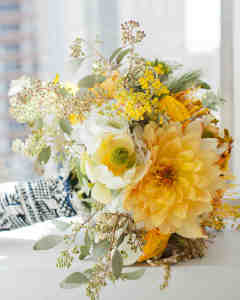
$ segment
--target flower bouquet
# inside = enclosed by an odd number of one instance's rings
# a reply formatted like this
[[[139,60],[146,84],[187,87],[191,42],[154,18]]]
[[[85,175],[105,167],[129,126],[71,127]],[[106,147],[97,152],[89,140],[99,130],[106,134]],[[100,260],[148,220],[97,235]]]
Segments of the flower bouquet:
[[[232,149],[233,141],[227,129],[222,130],[214,113],[224,100],[214,93],[206,82],[201,79],[201,71],[184,72],[181,65],[158,59],[146,59],[138,54],[137,47],[146,36],[138,22],[128,21],[121,25],[122,39],[122,46],[114,51],[110,57],[104,57],[99,50],[99,41],[92,43],[78,37],[71,46],[71,68],[78,70],[89,58],[93,71],[75,84],[61,81],[58,74],[53,81],[47,82],[25,77],[13,82],[10,91],[11,115],[19,122],[29,125],[30,134],[25,141],[16,140],[13,145],[14,150],[36,159],[36,163],[42,168],[50,158],[60,167],[59,171],[71,187],[69,200],[76,213],[81,216],[81,221],[68,223],[56,221],[56,225],[67,232],[63,235],[51,235],[43,238],[35,244],[34,250],[50,249],[63,241],[67,247],[58,256],[57,264],[58,268],[70,268],[73,262],[87,260],[91,266],[84,271],[71,273],[60,285],[64,288],[78,287],[85,285],[87,295],[92,299],[98,299],[101,288],[110,281],[115,282],[119,280],[136,280],[144,274],[147,266],[162,266],[166,268],[165,280],[161,287],[166,287],[169,277],[170,265],[205,256],[208,243],[213,237],[214,233],[223,229],[229,218],[239,218],[239,208],[223,202],[223,198],[232,187],[230,182],[233,178],[228,165]],[[131,266],[140,266],[139,269],[125,270]],[[80,244],[78,240],[79,235],[84,236]]]

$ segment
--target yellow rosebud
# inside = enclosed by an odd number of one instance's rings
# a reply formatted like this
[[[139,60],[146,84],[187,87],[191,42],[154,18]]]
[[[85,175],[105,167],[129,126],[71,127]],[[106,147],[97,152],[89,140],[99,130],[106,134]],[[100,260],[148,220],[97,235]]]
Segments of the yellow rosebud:
[[[173,97],[171,96],[165,96],[164,98],[160,100],[159,105],[159,109],[167,113],[168,116],[174,121],[182,122],[187,119],[190,118],[190,115],[186,107],[180,102]]]
[[[144,238],[146,242],[146,243],[143,248],[143,252],[142,256],[139,257],[138,262],[142,262],[147,260],[153,257],[161,255],[163,253],[167,246],[169,238],[170,238],[170,234],[162,234],[157,230],[159,229],[154,229],[146,233]]]

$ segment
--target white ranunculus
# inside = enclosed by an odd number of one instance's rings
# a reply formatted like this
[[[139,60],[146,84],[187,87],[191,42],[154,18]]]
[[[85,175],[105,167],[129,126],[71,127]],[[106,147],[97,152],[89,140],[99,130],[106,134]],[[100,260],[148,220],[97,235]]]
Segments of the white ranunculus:
[[[72,138],[78,143],[83,144],[86,146],[88,154],[93,154],[96,150],[101,142],[102,138],[105,134],[110,133],[116,135],[127,133],[129,132],[129,127],[127,121],[117,116],[112,117],[110,116],[105,116],[101,114],[98,110],[93,110],[95,111],[90,112],[87,118],[84,122],[73,125]]]
[[[104,204],[107,204],[111,202],[113,198],[112,197],[111,189],[110,191],[105,185],[98,182],[94,185],[94,186],[92,190],[92,196],[95,200]]]
[[[91,161],[87,161],[85,166],[86,170],[86,173],[89,179],[93,182],[99,182],[106,185],[109,189],[120,189],[126,186],[131,183],[135,175],[136,170],[136,166],[128,170],[121,176],[114,176],[114,174],[109,170],[107,166],[103,165],[96,165]]]

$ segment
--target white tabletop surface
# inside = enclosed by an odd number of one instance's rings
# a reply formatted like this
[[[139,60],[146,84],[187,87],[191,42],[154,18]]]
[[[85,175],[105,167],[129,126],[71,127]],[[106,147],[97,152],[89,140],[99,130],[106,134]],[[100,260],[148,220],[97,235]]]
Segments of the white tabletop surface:
[[[207,257],[187,264],[173,267],[172,277],[169,283],[169,288],[161,292],[159,287],[162,279],[162,270],[159,268],[149,268],[142,280],[125,282],[121,283],[105,288],[102,294],[102,300],[119,300],[121,299],[142,300],[152,299],[175,300],[240,300],[240,233],[236,232],[228,232],[226,233],[220,233],[214,244],[210,246]],[[73,270],[63,271],[56,268],[55,264],[58,251],[54,250],[45,252],[35,252],[31,249],[34,242],[42,236],[55,231],[54,226],[49,222],[42,224],[37,224],[33,226],[9,232],[0,232],[0,291],[1,299],[8,300],[75,300],[86,299],[84,289],[64,290],[60,289],[58,284],[63,279],[71,272],[81,270],[88,267],[84,265],[75,266]]]

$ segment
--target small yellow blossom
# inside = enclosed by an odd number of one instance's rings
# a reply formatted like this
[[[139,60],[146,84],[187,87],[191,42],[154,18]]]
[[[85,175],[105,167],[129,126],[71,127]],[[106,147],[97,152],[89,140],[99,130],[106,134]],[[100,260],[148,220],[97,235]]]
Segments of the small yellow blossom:
[[[83,117],[79,115],[74,114],[70,114],[69,116],[69,120],[72,126],[73,125],[74,125],[81,122],[83,119]]]
[[[57,73],[53,81],[53,82],[56,86],[57,82],[58,84],[59,82],[60,77],[58,73]]]
[[[154,67],[154,71],[159,75],[160,75],[164,74],[163,65],[162,64],[158,64],[158,65]]]
[[[66,82],[65,84],[64,82],[64,87],[70,92],[74,95],[76,94],[79,89],[77,85],[70,82]]]
[[[160,80],[157,79],[153,81],[152,86],[154,89],[160,89],[162,86],[162,82],[161,84]]]

